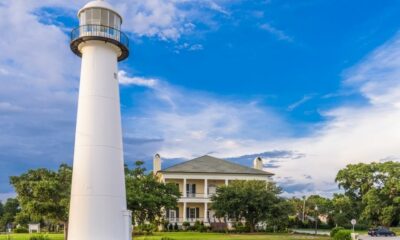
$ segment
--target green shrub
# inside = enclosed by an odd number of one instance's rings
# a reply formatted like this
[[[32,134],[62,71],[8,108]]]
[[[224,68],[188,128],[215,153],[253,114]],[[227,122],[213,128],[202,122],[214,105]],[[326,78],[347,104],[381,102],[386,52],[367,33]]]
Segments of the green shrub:
[[[18,227],[14,229],[14,233],[28,233],[29,232],[27,228],[22,227]]]
[[[340,230],[334,235],[333,239],[336,240],[352,240],[351,235],[352,231],[348,230]]]
[[[140,232],[142,232],[146,234],[146,235],[150,235],[156,230],[156,226],[152,224],[142,224],[138,226]]]
[[[50,238],[46,235],[32,235],[34,236],[30,236],[29,240],[50,240]]]
[[[188,221],[184,221],[186,222],[183,222],[182,226],[183,226],[185,230],[188,230],[190,227],[190,223]]]
[[[174,231],[178,231],[179,229],[178,224],[175,222],[173,229]]]
[[[342,227],[336,227],[332,229],[330,233],[330,236],[333,238],[337,232],[341,230],[346,230]]]

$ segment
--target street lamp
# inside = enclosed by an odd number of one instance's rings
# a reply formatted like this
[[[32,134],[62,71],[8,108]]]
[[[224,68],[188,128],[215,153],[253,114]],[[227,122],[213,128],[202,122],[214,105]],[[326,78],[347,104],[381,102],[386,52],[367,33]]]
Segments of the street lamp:
[[[318,207],[316,204],[314,209],[315,211],[315,235],[317,235],[318,220]]]
[[[306,196],[303,196],[303,207],[302,220],[303,224],[305,220],[305,210],[306,200]]]

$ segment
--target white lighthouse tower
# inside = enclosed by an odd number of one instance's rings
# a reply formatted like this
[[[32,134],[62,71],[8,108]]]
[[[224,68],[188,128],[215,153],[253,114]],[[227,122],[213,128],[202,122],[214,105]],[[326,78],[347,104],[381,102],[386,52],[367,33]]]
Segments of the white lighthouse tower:
[[[110,4],[100,0],[91,1],[81,9],[78,14],[80,24],[78,28],[74,29],[71,34],[71,50],[77,55],[82,57],[81,73],[77,119],[73,173],[68,236],[69,240],[129,240],[131,235],[131,215],[127,208],[125,186],[123,152],[117,63],[127,58],[129,54],[129,40],[120,30],[122,19],[120,15]]]

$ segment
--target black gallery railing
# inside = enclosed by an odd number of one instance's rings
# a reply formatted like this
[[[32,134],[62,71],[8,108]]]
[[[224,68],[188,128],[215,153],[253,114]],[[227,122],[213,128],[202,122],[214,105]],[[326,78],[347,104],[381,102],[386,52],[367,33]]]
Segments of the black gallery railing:
[[[129,38],[121,31],[117,29],[111,27],[100,25],[94,25],[90,24],[92,25],[83,25],[76,28],[71,31],[71,42],[75,41],[77,39],[87,37],[97,37],[111,39],[117,41],[128,49],[129,49]]]

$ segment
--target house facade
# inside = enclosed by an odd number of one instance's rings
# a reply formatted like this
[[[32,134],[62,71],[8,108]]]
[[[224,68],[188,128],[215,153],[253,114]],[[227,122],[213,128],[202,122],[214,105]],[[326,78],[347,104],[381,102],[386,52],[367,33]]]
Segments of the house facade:
[[[237,164],[226,160],[213,157],[207,155],[184,162],[164,169],[162,169],[160,156],[156,154],[153,161],[153,173],[157,175],[162,182],[169,183],[174,183],[178,186],[182,196],[178,202],[178,206],[174,209],[166,209],[166,219],[171,223],[176,223],[181,226],[183,222],[189,222],[193,223],[199,221],[207,225],[214,222],[221,222],[214,216],[214,212],[211,208],[212,203],[211,196],[216,193],[216,190],[219,186],[226,185],[235,180],[251,180],[270,181],[273,174],[262,170],[263,166],[262,159],[258,157],[253,162],[253,168]]]

